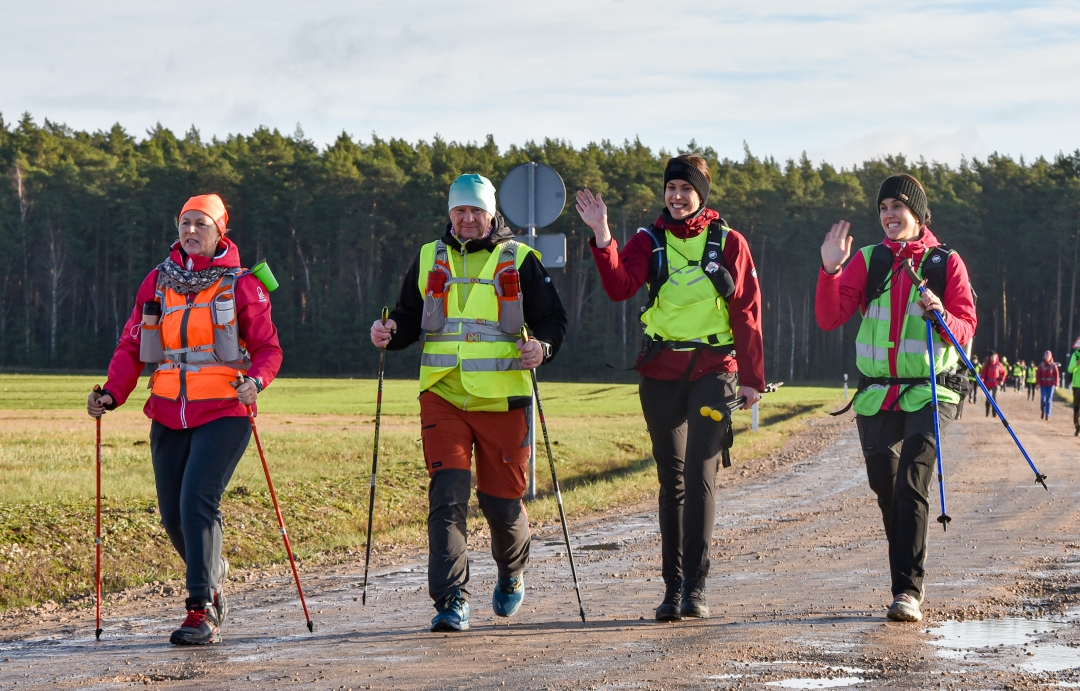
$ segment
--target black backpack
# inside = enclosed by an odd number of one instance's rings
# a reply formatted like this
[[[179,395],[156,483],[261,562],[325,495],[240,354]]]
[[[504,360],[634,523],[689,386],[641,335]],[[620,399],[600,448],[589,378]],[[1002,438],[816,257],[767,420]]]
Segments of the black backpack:
[[[873,248],[868,267],[866,288],[867,304],[871,303],[885,292],[888,282],[892,280],[893,255],[891,250],[881,242]],[[949,255],[956,251],[944,245],[940,245],[929,250],[929,255],[922,261],[922,274],[927,282],[927,286],[934,294],[943,299],[945,288],[946,267]],[[971,285],[973,301],[977,302],[977,294]]]
[[[705,250],[701,260],[689,260],[689,265],[696,266],[705,261],[704,271],[719,295],[727,301],[735,291],[734,281],[725,263],[722,248],[722,240],[725,232],[731,231],[722,217],[718,222],[713,222],[708,227]],[[662,286],[669,278],[666,241],[666,232],[653,226],[640,228],[639,231],[649,234],[653,244],[652,256],[649,264],[649,292],[647,304],[642,309],[642,314],[653,305]]]

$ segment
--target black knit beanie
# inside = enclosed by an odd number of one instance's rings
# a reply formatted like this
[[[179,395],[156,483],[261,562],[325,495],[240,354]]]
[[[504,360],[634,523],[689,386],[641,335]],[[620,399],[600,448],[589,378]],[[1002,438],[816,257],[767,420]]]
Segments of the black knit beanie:
[[[884,199],[893,198],[902,202],[909,208],[923,226],[928,222],[928,204],[926,195],[922,188],[912,179],[904,176],[897,175],[887,178],[880,187],[877,199],[878,207]]]
[[[668,163],[664,173],[664,185],[673,180],[685,180],[693,187],[701,199],[701,205],[699,210],[704,209],[709,195],[711,185],[708,179],[698,168],[683,161],[672,159]]]

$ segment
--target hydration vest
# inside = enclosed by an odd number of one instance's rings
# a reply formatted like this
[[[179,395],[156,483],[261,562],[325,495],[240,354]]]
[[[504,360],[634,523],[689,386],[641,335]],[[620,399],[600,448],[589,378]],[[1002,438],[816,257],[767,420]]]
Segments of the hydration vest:
[[[898,343],[891,342],[892,304],[891,293],[893,289],[892,252],[882,244],[861,248],[869,272],[866,289],[868,301],[856,340],[857,365],[862,375],[857,393],[851,402],[857,414],[872,415],[879,412],[890,387],[894,385],[904,386],[895,404],[908,413],[919,410],[931,402],[929,356],[927,352],[926,330],[922,308],[917,305],[919,294],[916,286],[912,285],[905,301],[906,307]],[[955,349],[934,330],[933,337],[935,370],[937,377],[939,401],[949,403],[959,403],[967,389],[966,377],[956,372],[960,359]],[[926,279],[931,291],[940,296],[944,294],[945,265],[951,250],[937,246],[924,253],[917,269],[918,276]],[[891,372],[889,350],[896,348],[896,373]],[[889,263],[882,272],[881,267],[886,253]]]
[[[518,269],[532,249],[515,241],[502,242],[492,251],[478,277],[456,276],[453,263],[448,260],[448,246],[441,239],[423,246],[420,253],[419,291],[424,295],[424,310],[421,322],[423,346],[419,383],[421,392],[429,389],[451,370],[459,367],[462,386],[471,395],[483,398],[529,397],[532,393],[530,373],[522,367],[520,353],[516,345],[523,324],[523,295],[503,296],[498,275],[509,269]],[[444,272],[447,277],[444,293],[438,294],[428,290],[428,271]],[[467,288],[463,308],[458,294]]]
[[[649,298],[639,317],[649,342],[674,348],[716,347],[731,353],[734,340],[730,326],[727,301],[735,291],[734,281],[724,262],[723,252],[730,229],[724,220],[709,224],[707,232],[682,241],[669,232],[652,227],[638,229],[651,237],[653,248],[649,268]]]
[[[237,372],[245,373],[250,366],[250,359],[238,329],[235,289],[236,281],[248,271],[233,267],[215,283],[196,294],[182,295],[165,286],[159,277],[156,293],[163,310],[157,325],[141,325],[140,360],[158,364],[151,378],[151,394],[171,400],[184,399],[190,401],[237,398],[236,390],[230,385],[236,380]]]

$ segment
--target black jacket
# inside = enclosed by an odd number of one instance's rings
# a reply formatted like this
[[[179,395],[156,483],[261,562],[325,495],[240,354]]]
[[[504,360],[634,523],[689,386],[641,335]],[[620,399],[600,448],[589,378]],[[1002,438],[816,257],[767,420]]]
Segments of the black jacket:
[[[550,356],[545,359],[545,364],[553,358],[564,339],[567,326],[567,316],[557,292],[541,262],[531,252],[519,267],[519,284],[524,297],[523,306],[525,322],[532,336],[552,346]],[[390,316],[396,323],[397,329],[387,346],[388,350],[402,350],[421,338],[421,321],[424,300],[419,288],[420,258],[418,253],[403,282],[396,305]],[[493,231],[486,238],[466,242],[466,253],[485,250],[496,252],[497,245],[515,238],[499,213],[495,215]],[[451,251],[460,251],[461,245],[452,232],[452,226],[448,223],[442,240]]]

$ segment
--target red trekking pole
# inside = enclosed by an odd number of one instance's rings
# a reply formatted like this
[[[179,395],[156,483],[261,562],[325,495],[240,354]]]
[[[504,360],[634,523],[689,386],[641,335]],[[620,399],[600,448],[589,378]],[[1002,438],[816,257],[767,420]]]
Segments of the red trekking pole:
[[[313,624],[308,611],[297,569],[283,517],[276,495],[264,451],[252,411],[251,406],[245,405],[248,414],[248,418],[260,457],[268,485],[280,530],[294,577],[309,632],[313,632]],[[244,376],[238,372],[237,377],[238,384],[243,384]]]
[[[101,419],[99,415],[96,419],[96,520],[95,543],[96,558],[95,577],[95,586],[96,598],[95,602],[96,616],[95,638],[99,641],[103,631],[101,624],[102,567],[101,513]],[[94,391],[99,392],[101,387],[95,384]],[[100,394],[96,397],[100,399]]]

